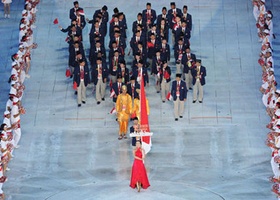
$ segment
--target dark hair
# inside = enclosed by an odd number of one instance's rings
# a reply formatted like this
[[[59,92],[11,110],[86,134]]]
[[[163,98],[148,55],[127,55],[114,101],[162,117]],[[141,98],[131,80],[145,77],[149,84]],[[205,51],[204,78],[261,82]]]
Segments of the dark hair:
[[[4,123],[2,125],[1,123],[0,130],[1,131],[3,131],[5,126],[7,125]]]

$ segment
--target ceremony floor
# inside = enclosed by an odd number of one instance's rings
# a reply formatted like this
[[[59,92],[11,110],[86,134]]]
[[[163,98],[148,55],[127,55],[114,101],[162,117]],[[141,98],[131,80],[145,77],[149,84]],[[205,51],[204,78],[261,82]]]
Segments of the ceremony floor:
[[[179,199],[196,200],[249,200],[274,200],[275,196],[271,191],[271,184],[267,178],[272,175],[270,163],[270,149],[264,144],[268,131],[265,127],[269,120],[262,103],[259,88],[261,84],[261,70],[257,62],[260,50],[255,23],[252,12],[251,1],[238,0],[234,1],[216,0],[176,1],[177,8],[187,4],[194,20],[191,42],[192,51],[202,60],[202,65],[206,67],[207,73],[203,104],[192,103],[192,91],[188,91],[188,97],[185,108],[184,118],[174,122],[173,109],[173,102],[162,103],[160,97],[155,91],[155,80],[151,77],[150,86],[145,88],[150,105],[150,128],[153,133],[151,150],[146,157],[145,164],[151,186],[139,193],[129,187],[131,168],[133,161],[131,139],[118,141],[118,126],[114,115],[108,114],[114,105],[107,89],[106,100],[97,106],[91,84],[87,91],[87,103],[78,109],[71,79],[64,77],[68,61],[68,44],[64,41],[66,36],[52,21],[57,17],[61,26],[66,27],[70,24],[68,13],[73,4],[70,0],[42,0],[38,7],[36,26],[34,35],[38,48],[32,51],[31,78],[25,81],[26,88],[23,99],[23,105],[26,109],[26,114],[21,116],[22,124],[22,137],[20,143],[21,147],[14,152],[15,157],[9,164],[10,170],[7,174],[9,180],[2,186],[8,200],[81,200],[118,199],[175,200]],[[0,73],[0,110],[2,114],[8,97],[9,87],[7,80],[10,75],[11,61],[10,56],[18,50],[18,26],[23,6],[22,2],[14,1],[11,6],[11,19],[4,19],[1,12],[0,27],[1,34]],[[145,9],[146,1],[105,0],[101,1],[92,1],[80,0],[80,6],[84,8],[86,16],[91,19],[95,10],[107,4],[110,17],[115,6],[126,14],[129,40],[131,36],[131,25],[139,11]],[[279,17],[280,1],[267,0],[267,9],[273,10],[275,30],[277,38],[273,43],[276,75],[279,73],[280,47],[279,36]],[[163,6],[169,7],[169,1],[149,0],[159,15]],[[88,34],[91,25],[87,24],[84,33],[84,45],[88,52],[89,45]],[[175,77],[174,57],[172,56],[172,78]],[[126,55],[126,60],[131,64],[132,57]]]

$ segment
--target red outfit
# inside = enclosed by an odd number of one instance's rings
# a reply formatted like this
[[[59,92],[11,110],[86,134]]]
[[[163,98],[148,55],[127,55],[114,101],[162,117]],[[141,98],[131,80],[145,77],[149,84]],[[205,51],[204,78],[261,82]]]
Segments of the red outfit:
[[[134,162],[132,168],[131,178],[130,187],[135,188],[138,181],[141,183],[141,187],[144,189],[146,189],[150,186],[146,171],[144,164],[142,160],[134,159]],[[140,148],[138,148],[135,153],[135,156],[142,158],[142,152]]]

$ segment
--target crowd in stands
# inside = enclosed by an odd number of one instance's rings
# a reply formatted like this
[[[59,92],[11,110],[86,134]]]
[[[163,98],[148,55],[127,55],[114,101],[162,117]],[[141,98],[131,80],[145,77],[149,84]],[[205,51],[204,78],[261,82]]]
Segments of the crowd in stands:
[[[19,144],[21,136],[21,125],[20,118],[22,114],[25,114],[25,110],[21,103],[23,96],[25,87],[24,84],[25,79],[30,77],[29,71],[30,71],[31,54],[32,50],[36,48],[37,44],[33,42],[33,32],[36,27],[35,25],[37,8],[35,7],[39,4],[40,0],[25,0],[24,7],[21,13],[22,17],[19,23],[19,32],[18,51],[11,56],[12,61],[11,68],[11,73],[8,81],[10,85],[9,97],[6,103],[3,122],[0,127],[1,134],[0,135],[1,143],[0,141],[1,151],[0,180],[0,199],[4,199],[5,197],[2,187],[3,183],[7,180],[6,172],[10,170],[8,166],[10,160],[14,158],[13,151],[21,146]]]

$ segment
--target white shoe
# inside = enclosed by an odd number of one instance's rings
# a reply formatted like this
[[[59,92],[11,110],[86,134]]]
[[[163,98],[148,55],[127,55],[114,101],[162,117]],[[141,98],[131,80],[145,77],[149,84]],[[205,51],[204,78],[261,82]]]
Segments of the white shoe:
[[[7,166],[6,171],[10,171],[10,167],[9,169]]]
[[[7,18],[10,18],[10,14],[9,15],[8,13]]]
[[[14,156],[15,155],[11,154],[11,158],[14,158]]]
[[[28,74],[25,75],[26,78],[30,78],[30,75]]]
[[[18,149],[20,146],[21,145],[16,145],[14,148]]]
[[[4,17],[7,18],[7,14],[5,14]]]

